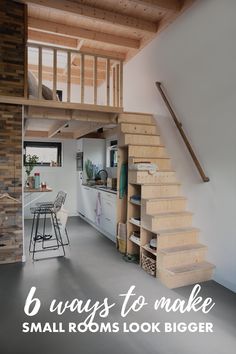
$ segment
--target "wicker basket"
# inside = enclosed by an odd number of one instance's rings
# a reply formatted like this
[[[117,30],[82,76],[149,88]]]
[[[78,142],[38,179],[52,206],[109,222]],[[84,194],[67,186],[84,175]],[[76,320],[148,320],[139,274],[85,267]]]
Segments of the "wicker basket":
[[[118,248],[119,252],[123,254],[127,253],[126,252],[126,240],[124,240],[117,236]]]
[[[142,254],[142,268],[148,273],[153,276],[156,276],[156,260],[153,260],[155,259],[149,257],[143,253]]]

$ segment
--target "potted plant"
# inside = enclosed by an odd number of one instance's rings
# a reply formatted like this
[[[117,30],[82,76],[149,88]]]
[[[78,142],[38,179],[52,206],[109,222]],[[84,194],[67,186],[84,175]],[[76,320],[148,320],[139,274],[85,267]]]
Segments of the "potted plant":
[[[25,158],[25,168],[27,176],[27,184],[30,188],[34,188],[34,177],[32,176],[30,176],[32,171],[37,164],[39,157],[37,155],[33,155],[28,154]]]
[[[85,169],[87,176],[87,183],[90,184],[94,184],[94,166],[91,160],[87,159],[85,162]]]

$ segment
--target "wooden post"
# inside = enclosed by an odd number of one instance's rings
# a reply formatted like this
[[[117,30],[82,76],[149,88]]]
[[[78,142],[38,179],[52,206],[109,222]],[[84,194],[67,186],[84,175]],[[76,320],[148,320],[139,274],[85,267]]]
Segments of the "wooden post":
[[[71,53],[72,52],[68,51],[67,56],[67,102],[70,102],[71,100]]]
[[[116,66],[116,106],[119,107],[120,105],[120,66],[118,63]]]
[[[24,97],[27,98],[28,98],[28,49],[27,45],[28,37],[28,16],[27,5],[24,5],[24,24],[25,28],[24,35],[24,72]]]
[[[42,99],[42,48],[41,46],[37,49],[39,50],[38,53],[38,99]]]
[[[80,76],[81,76],[80,80],[81,88],[81,103],[84,103],[84,54],[81,54],[81,71]]]
[[[112,71],[113,87],[113,105],[115,108],[116,104],[116,68],[114,65]]]
[[[53,52],[53,100],[56,100],[57,98],[56,89],[57,91],[57,49],[54,49]]]
[[[97,56],[94,56],[94,103],[96,106],[97,102]]]
[[[107,65],[106,70],[107,68],[106,72],[107,71],[106,75],[107,89],[107,106],[111,105],[110,104],[110,59],[107,59],[107,63],[106,63]]]
[[[120,107],[123,107],[123,61],[120,61]]]

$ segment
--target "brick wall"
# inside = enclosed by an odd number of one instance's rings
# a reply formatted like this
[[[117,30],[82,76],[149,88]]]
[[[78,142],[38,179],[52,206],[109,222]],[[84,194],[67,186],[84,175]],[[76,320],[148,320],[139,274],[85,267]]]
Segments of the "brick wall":
[[[0,195],[7,193],[12,197],[18,199],[19,203],[7,198],[0,199],[0,264],[21,261],[23,252],[22,245],[23,241],[22,224],[22,107],[15,105],[0,104]],[[0,15],[0,95],[9,96],[24,96],[25,37],[25,9],[24,5],[7,0],[1,0]]]
[[[25,10],[24,5],[15,2],[11,0],[1,0],[0,11],[0,87],[0,95],[11,96],[24,96],[24,74],[25,52],[25,29],[24,22]]]

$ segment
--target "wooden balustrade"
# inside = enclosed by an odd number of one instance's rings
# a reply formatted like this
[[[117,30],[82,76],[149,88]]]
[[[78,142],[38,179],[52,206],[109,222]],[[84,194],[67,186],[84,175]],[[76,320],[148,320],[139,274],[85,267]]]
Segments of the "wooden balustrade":
[[[163,86],[161,82],[156,82],[156,86],[158,89],[166,105],[181,136],[188,150],[197,169],[203,181],[204,182],[208,182],[210,181],[209,177],[207,177],[195,153],[183,129],[182,124],[178,119],[166,95],[162,87]]]
[[[57,92],[58,88],[63,90],[63,101],[69,103],[89,103],[95,105],[102,105],[110,107],[117,107],[122,108],[123,102],[123,61],[110,57],[101,56],[74,50],[32,43],[28,43],[28,70],[32,72],[37,78],[38,82],[38,99],[43,100],[43,85],[49,86],[52,91],[53,102],[58,100]],[[86,92],[89,93],[89,97],[86,97]],[[34,53],[29,51],[34,49]],[[72,90],[73,92],[73,101],[72,98]]]

